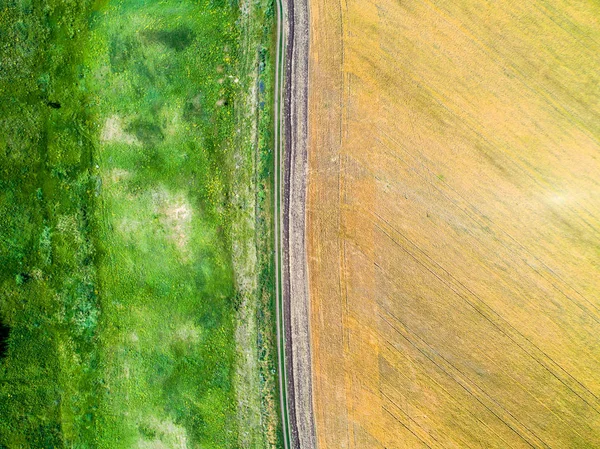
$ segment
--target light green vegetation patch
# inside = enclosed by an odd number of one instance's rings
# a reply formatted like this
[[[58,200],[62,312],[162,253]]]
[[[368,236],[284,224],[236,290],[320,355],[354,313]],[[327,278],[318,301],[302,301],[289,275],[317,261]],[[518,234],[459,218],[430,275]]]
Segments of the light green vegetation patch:
[[[99,429],[102,440],[119,441],[122,447],[186,447],[188,439],[205,447],[234,447],[237,442],[236,400],[232,382],[234,357],[234,288],[228,238],[228,200],[231,168],[228,160],[233,134],[233,106],[235,87],[236,18],[231,7],[217,7],[207,2],[152,2],[127,1],[110,3],[93,18],[91,42],[95,50],[85,62],[90,69],[90,88],[97,103],[99,134],[97,161],[101,181],[97,221],[102,253],[99,272],[103,313],[102,358],[106,372],[106,399],[103,403]]]
[[[0,13],[0,49],[4,62],[0,70],[0,160],[1,164],[0,221],[0,321],[10,328],[7,354],[0,359],[0,448],[216,448],[239,447],[239,401],[235,389],[236,351],[235,331],[239,297],[232,259],[232,235],[239,239],[244,233],[234,232],[232,190],[236,167],[234,148],[240,141],[236,124],[242,75],[239,71],[240,13],[237,2],[208,0],[70,2],[50,0],[41,5],[24,1],[4,6]],[[254,160],[245,154],[242,163]]]

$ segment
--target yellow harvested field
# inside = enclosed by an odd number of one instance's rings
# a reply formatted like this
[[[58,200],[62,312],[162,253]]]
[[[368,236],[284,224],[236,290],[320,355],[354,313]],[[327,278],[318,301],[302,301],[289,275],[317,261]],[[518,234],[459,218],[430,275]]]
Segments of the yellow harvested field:
[[[308,241],[315,420],[319,449],[418,448],[600,448],[600,3],[592,1],[376,0],[310,0],[311,24],[309,143]]]

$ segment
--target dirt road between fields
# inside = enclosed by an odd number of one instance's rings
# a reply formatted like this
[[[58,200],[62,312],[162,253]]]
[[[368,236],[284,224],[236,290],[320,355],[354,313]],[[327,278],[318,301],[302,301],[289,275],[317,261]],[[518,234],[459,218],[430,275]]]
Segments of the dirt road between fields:
[[[284,0],[284,26],[286,30],[285,65],[283,96],[283,134],[284,140],[282,200],[282,285],[284,318],[288,416],[291,444],[294,449],[314,449],[316,445],[312,405],[312,398],[308,280],[305,231],[305,216],[307,165],[307,150],[308,56],[309,28],[307,0]]]

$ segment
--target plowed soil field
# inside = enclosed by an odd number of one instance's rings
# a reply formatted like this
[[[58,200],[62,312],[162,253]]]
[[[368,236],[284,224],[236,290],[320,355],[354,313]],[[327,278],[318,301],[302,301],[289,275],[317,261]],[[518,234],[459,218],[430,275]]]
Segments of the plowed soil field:
[[[600,448],[600,4],[589,1],[379,0],[311,0],[310,111],[308,241],[315,419],[319,449],[360,448]]]

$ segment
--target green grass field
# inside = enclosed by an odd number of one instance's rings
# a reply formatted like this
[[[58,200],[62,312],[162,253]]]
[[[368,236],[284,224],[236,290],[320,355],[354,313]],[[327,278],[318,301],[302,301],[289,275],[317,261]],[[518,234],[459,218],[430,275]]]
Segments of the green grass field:
[[[0,5],[0,266],[0,321],[11,330],[7,350],[0,361],[0,448],[238,448],[241,432],[236,388],[236,315],[240,302],[231,239],[256,239],[255,234],[236,231],[235,177],[240,164],[249,164],[247,172],[267,166],[270,150],[263,145],[271,120],[260,119],[260,162],[255,162],[251,145],[240,159],[240,96],[248,82],[248,73],[240,73],[241,37],[240,10],[235,0],[30,1],[24,0]],[[265,397],[272,385],[270,350],[272,329],[266,320],[259,329],[258,347]],[[257,290],[259,314],[270,308],[270,280],[263,275]],[[260,270],[268,274],[267,241],[258,243]],[[269,172],[262,172],[255,200],[263,204],[263,191],[269,188]],[[270,414],[269,397],[257,407]]]

